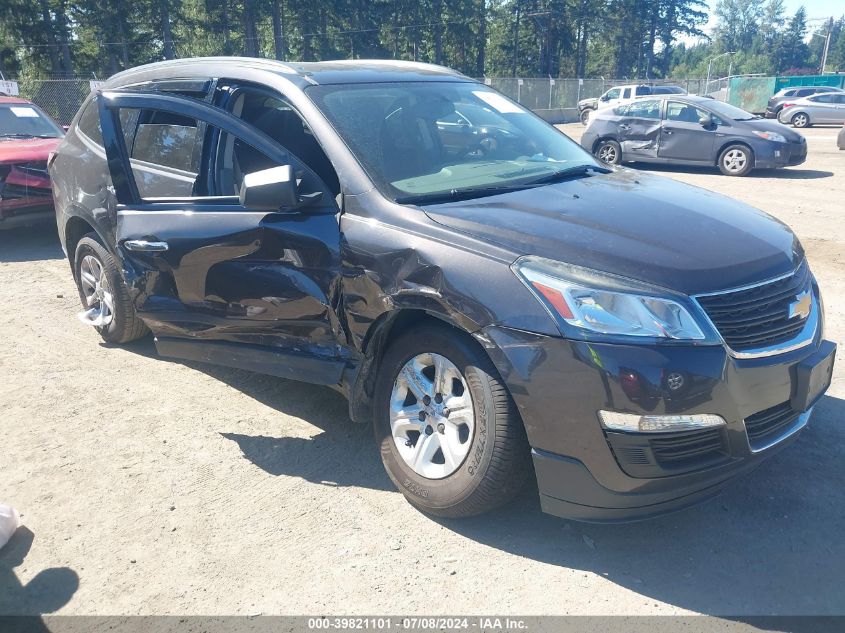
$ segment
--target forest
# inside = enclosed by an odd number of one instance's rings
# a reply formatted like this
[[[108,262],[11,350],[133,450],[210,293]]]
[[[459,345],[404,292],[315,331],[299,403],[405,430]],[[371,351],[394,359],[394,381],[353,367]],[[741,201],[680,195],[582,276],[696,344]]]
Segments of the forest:
[[[828,49],[826,72],[845,69],[845,16],[808,16],[803,7],[789,14],[782,0],[719,0],[711,6],[701,0],[0,0],[0,71],[7,78],[106,77],[122,69],[163,59],[213,55],[239,55],[303,61],[334,59],[394,58],[444,64],[476,77],[582,77],[629,78],[704,77],[710,59],[725,52],[713,65],[714,77],[733,73],[812,74],[819,72],[826,41]]]

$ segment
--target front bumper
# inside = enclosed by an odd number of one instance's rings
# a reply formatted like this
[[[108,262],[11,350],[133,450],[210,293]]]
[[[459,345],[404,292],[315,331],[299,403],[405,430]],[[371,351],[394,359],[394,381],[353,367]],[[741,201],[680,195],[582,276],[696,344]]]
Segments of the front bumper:
[[[803,137],[800,142],[779,143],[771,142],[760,144],[754,147],[756,168],[779,168],[800,165],[806,161],[807,153],[807,144]]]
[[[730,480],[755,468],[762,460],[788,444],[809,421],[810,411],[796,413],[763,442],[750,438],[745,426],[787,406],[795,389],[797,365],[824,346],[820,339],[799,350],[768,358],[740,359],[730,356],[723,346],[650,346],[579,342],[493,326],[484,330],[489,352],[520,410],[530,441],[543,510],[552,514],[585,521],[623,521],[641,519],[686,507],[718,493]],[[670,447],[651,445],[651,439],[671,437],[659,434],[632,434],[604,431],[596,415],[599,410],[644,414],[717,414],[728,422],[706,441],[714,442],[707,451],[686,450],[702,443],[677,434]]]
[[[0,200],[0,230],[35,225],[50,221],[55,221],[55,214],[52,200],[45,201],[39,199],[17,200]]]

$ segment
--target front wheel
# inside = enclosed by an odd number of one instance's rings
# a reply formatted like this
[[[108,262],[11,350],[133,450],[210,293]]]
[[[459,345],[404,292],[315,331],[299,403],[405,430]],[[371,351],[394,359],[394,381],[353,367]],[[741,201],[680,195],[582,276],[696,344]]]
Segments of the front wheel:
[[[596,157],[602,162],[609,165],[617,165],[621,163],[622,157],[622,151],[619,143],[610,139],[605,139],[600,142],[597,147],[595,153]]]
[[[520,417],[512,400],[488,358],[472,339],[445,326],[425,326],[399,337],[387,351],[380,366],[376,391],[376,416],[374,431],[388,475],[413,505],[425,512],[442,517],[462,517],[483,513],[507,502],[520,490],[530,472],[530,451]]]
[[[750,149],[743,145],[733,145],[724,149],[721,153],[718,160],[718,165],[721,172],[726,175],[733,176],[743,176],[750,172],[753,166],[754,159]]]
[[[583,126],[588,126],[592,112],[592,109],[587,108],[580,113],[580,120]]]
[[[794,127],[799,128],[805,128],[810,126],[810,121],[809,117],[806,113],[800,112],[793,115],[791,119],[791,123]]]

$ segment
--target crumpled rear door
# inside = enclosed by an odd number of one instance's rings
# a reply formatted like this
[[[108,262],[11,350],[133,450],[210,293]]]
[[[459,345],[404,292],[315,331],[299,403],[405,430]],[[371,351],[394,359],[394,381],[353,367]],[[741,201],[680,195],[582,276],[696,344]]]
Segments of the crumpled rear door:
[[[628,160],[635,160],[638,155],[644,158],[657,156],[661,124],[659,100],[637,101],[628,107],[626,114],[618,123],[623,153]]]

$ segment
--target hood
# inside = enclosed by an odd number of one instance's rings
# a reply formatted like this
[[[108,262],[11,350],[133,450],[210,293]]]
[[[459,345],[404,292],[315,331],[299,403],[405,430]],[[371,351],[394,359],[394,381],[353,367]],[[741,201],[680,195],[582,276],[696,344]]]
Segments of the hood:
[[[578,105],[581,106],[589,106],[596,105],[598,102],[598,98],[586,98],[578,101]]]
[[[26,162],[47,161],[49,154],[56,149],[63,139],[59,138],[51,138],[47,139],[35,138],[28,139],[12,139],[0,140],[0,164],[7,163],[19,163]]]
[[[756,130],[777,133],[783,136],[788,142],[797,143],[805,143],[805,137],[799,133],[775,120],[759,119],[755,119],[748,121],[744,121],[732,122],[739,127],[743,127],[749,130]]]
[[[717,291],[760,281],[790,272],[804,256],[800,244],[787,226],[761,211],[717,194],[668,179],[623,169],[606,175],[590,176],[561,183],[474,200],[426,206],[425,211],[431,219],[455,230],[507,247],[517,255],[536,255],[619,275],[688,294]]]

